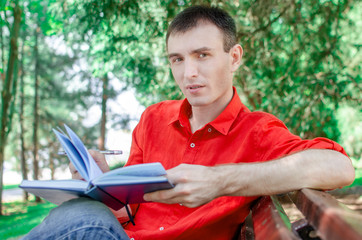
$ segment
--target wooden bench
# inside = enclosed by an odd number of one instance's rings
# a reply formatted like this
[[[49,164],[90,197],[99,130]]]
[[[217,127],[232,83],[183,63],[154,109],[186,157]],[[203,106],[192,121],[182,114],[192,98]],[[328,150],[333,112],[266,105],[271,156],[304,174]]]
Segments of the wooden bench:
[[[303,218],[291,223],[280,202],[278,196],[266,196],[259,199],[253,206],[250,214],[241,228],[241,233],[238,240],[247,240],[251,239],[260,240],[289,239],[314,239],[337,240],[353,240],[362,239],[362,216],[356,212],[351,210],[337,200],[326,192],[309,189],[305,189],[286,194],[291,200],[304,216]]]

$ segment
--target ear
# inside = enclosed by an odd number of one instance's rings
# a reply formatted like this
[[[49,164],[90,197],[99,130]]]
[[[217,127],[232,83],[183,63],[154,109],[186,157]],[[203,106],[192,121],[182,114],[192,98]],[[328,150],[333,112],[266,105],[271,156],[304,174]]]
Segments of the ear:
[[[241,64],[242,54],[243,56],[243,50],[240,44],[235,44],[230,50],[230,55],[232,60],[231,65],[231,71],[234,72],[238,69]]]

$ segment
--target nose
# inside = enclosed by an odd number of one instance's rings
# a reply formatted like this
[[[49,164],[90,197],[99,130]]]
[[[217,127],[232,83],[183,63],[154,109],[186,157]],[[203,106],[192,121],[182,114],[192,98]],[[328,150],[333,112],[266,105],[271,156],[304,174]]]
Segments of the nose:
[[[184,76],[186,79],[190,79],[194,78],[198,76],[198,67],[196,62],[191,59],[185,59],[184,70]]]

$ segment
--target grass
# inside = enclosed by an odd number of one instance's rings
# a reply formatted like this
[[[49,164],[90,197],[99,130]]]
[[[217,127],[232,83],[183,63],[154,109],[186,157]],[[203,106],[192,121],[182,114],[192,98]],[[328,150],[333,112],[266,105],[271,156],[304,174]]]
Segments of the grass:
[[[4,190],[11,189],[13,189],[18,188],[19,184],[15,184],[11,185],[6,185],[4,186]]]
[[[26,234],[33,228],[41,222],[48,214],[49,210],[57,206],[49,202],[43,203],[37,203],[33,201],[26,202],[16,201],[17,202],[3,203],[3,211],[4,215],[0,217],[0,239],[7,239],[19,237]]]

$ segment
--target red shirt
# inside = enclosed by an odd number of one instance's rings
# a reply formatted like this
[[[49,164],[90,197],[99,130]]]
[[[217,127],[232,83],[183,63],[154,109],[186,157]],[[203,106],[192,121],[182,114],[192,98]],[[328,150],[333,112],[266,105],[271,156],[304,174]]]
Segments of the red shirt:
[[[189,118],[191,111],[191,107],[187,100],[179,101],[166,101],[153,105],[146,109],[133,133],[133,139],[130,157],[127,165],[155,162],[161,162],[165,169],[170,169],[182,163],[195,164],[210,166],[226,163],[234,163],[261,162],[275,159],[294,152],[309,148],[328,149],[333,149],[345,154],[343,148],[333,141],[323,138],[318,138],[311,140],[302,140],[297,136],[291,134],[283,123],[271,114],[260,112],[251,112],[243,105],[234,88],[234,97],[225,110],[213,121],[206,125],[201,129],[192,134],[190,127]],[[136,240],[147,239],[169,240],[174,239],[204,239],[213,240],[232,239],[240,225],[248,214],[250,203],[257,197],[220,197],[207,204],[196,208],[189,208],[176,204],[172,205],[157,203],[144,203],[140,205],[135,217],[135,226],[128,224],[125,228],[128,235]]]

